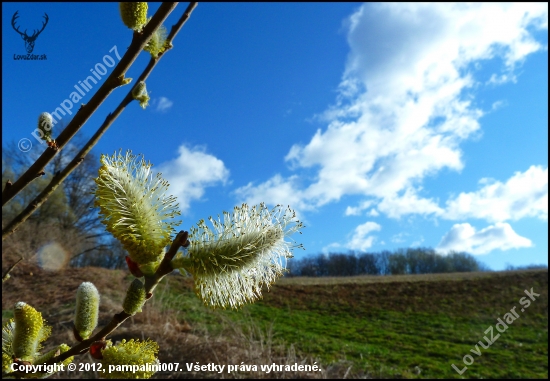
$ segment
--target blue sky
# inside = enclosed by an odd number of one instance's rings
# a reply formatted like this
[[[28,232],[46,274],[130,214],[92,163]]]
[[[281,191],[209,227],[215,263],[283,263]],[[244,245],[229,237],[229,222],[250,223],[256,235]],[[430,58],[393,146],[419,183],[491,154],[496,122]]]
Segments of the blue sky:
[[[450,250],[468,251],[497,271],[509,265],[548,264],[548,4],[474,4],[243,3],[200,3],[174,42],[174,49],[164,56],[147,81],[151,104],[145,111],[134,101],[111,127],[94,150],[98,154],[130,149],[143,154],[169,181],[182,209],[184,230],[203,218],[220,213],[244,202],[291,205],[307,226],[298,238],[307,249],[296,256],[324,252],[377,251],[416,246],[434,247],[443,254]],[[2,3],[2,135],[4,142],[28,139],[35,154],[45,148],[32,136],[40,112],[55,110],[107,55],[118,62],[113,47],[122,55],[131,41],[131,31],[121,23],[117,3]],[[47,12],[49,23],[37,39],[33,54],[46,54],[47,60],[14,59],[26,53],[23,39],[12,29],[11,18],[17,10],[20,31],[40,28]],[[90,137],[129,90],[118,88],[87,123],[80,134]],[[137,79],[150,57],[143,52],[126,75]],[[167,20],[168,28],[178,20],[188,3],[181,3]],[[99,84],[81,99],[86,104]],[[149,16],[160,6],[151,2]]]

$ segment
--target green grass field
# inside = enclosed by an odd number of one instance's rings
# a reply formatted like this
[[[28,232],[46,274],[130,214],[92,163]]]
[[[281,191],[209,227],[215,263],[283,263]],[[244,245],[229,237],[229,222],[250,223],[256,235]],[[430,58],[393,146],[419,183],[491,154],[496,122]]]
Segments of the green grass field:
[[[434,378],[548,378],[548,270],[516,272],[378,277],[329,278],[293,278],[280,280],[261,301],[237,311],[212,312],[201,305],[188,286],[180,288],[176,278],[169,279],[173,287],[165,297],[165,301],[178,304],[186,313],[182,316],[194,326],[200,325],[214,333],[221,322],[227,319],[243,326],[251,324],[267,329],[272,326],[275,341],[294,345],[298,352],[318,359],[325,367],[342,360],[352,364],[351,375],[375,377]],[[495,341],[497,319],[515,307],[519,316]],[[521,313],[520,300],[531,287],[539,296]],[[474,362],[460,375],[450,366],[454,363],[460,371],[464,368],[463,357],[470,354]],[[485,350],[478,342],[488,346],[483,338],[489,326],[493,327],[493,343]],[[477,344],[481,355],[472,352]]]
[[[222,363],[231,361],[261,364],[271,361],[317,361],[326,372],[322,374],[293,374],[300,377],[444,378],[548,378],[548,270],[422,275],[410,276],[319,278],[282,278],[265,293],[262,300],[238,310],[212,310],[204,306],[194,294],[191,279],[168,275],[157,288],[154,296],[146,305],[143,312],[130,319],[111,336],[112,340],[149,337],[160,344],[159,358],[161,362],[206,362]],[[71,269],[58,273],[21,268],[3,287],[3,321],[13,316],[12,308],[15,302],[24,300],[42,312],[54,330],[50,343],[71,342],[75,290],[82,281],[92,279],[102,296],[99,326],[105,325],[120,308],[124,293],[132,278],[127,271],[95,268]],[[487,349],[480,347],[479,340],[487,347],[484,337],[488,328],[493,326],[493,336],[500,334],[494,328],[498,319],[514,308],[519,316]],[[292,374],[225,374],[226,377],[292,377]],[[531,288],[539,295],[526,309],[519,302]],[[221,375],[204,373],[178,375],[163,373],[154,377],[217,377]],[[460,376],[452,367],[453,363],[462,371],[464,355],[470,355],[473,362]],[[75,377],[64,373],[53,378]],[[76,375],[86,378],[95,374],[83,374]],[[86,355],[78,361],[89,361]],[[285,353],[296,352],[295,358]],[[474,354],[476,343],[480,352]]]

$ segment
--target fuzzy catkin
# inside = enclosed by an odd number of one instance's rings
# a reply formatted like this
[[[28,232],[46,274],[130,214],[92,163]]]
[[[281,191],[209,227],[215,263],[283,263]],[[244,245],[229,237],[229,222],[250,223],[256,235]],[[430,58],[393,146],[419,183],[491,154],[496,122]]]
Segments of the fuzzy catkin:
[[[160,365],[157,357],[159,348],[157,343],[149,339],[142,341],[132,339],[127,342],[124,338],[119,344],[108,346],[102,352],[103,357],[101,363],[105,369],[115,369],[107,373],[102,374],[103,377],[113,379],[145,378],[149,378],[156,372],[151,365]],[[130,371],[125,368],[132,365],[137,365],[137,371]]]
[[[51,134],[53,126],[53,117],[47,112],[45,112],[40,114],[38,121],[38,128],[39,130],[42,134],[41,138],[46,141],[50,141],[51,139]]]
[[[153,58],[158,58],[159,54],[165,51],[166,49],[167,30],[165,26],[161,25],[153,34],[151,38],[145,47],[144,50],[150,53]]]
[[[148,6],[147,2],[121,2],[119,6],[121,17],[124,24],[129,28],[135,31],[140,31],[147,22],[147,14]]]
[[[125,155],[115,153],[112,157],[101,155],[101,161],[102,165],[99,170],[99,176],[95,181],[97,185],[95,193],[95,206],[100,207],[100,216],[108,231],[119,240],[133,261],[140,266],[161,260],[164,256],[164,249],[171,241],[170,237],[175,227],[181,223],[173,218],[180,213],[175,196],[167,196],[168,182],[162,178],[160,174],[153,176],[150,163],[146,163],[142,156],[133,156],[129,150]]]
[[[146,296],[144,284],[140,280],[136,278],[131,284],[128,290],[125,298],[123,304],[123,308],[126,313],[133,315],[138,312],[141,312],[141,309],[145,302]]]
[[[23,302],[17,302],[14,308],[14,318],[15,326],[12,346],[15,357],[25,361],[31,361],[38,352],[42,334],[43,333],[44,323],[41,313],[39,312],[29,305]]]
[[[82,339],[86,339],[89,338],[95,328],[97,327],[99,310],[100,296],[98,291],[94,285],[90,282],[83,282],[77,290],[76,303],[75,322],[74,320],[75,327]]]

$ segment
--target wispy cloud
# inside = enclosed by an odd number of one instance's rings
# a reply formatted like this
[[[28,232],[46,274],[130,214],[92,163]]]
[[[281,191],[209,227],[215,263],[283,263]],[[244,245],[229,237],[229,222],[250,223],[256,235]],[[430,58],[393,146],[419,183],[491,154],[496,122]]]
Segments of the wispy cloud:
[[[399,218],[404,215],[411,214],[417,214],[426,215],[433,214],[437,216],[443,214],[443,209],[438,206],[436,201],[429,199],[418,197],[415,190],[412,188],[408,188],[401,194],[397,194],[392,196],[384,197],[378,205],[378,210],[391,218]]]
[[[183,145],[178,148],[178,157],[170,161],[161,164],[158,169],[169,182],[171,194],[177,197],[181,209],[184,214],[189,209],[191,201],[201,199],[204,193],[206,187],[213,186],[226,183],[229,177],[229,171],[221,160],[212,155],[206,153],[204,147],[188,147]]]
[[[499,250],[506,251],[514,248],[531,247],[532,243],[530,240],[517,234],[508,223],[497,223],[478,231],[468,223],[463,223],[454,225],[449,232],[445,235],[436,249],[438,252],[447,253],[452,250],[457,251],[463,251],[472,254],[486,254],[494,250]]]
[[[238,188],[235,192],[236,196],[241,199],[252,205],[262,202],[273,205],[280,204],[287,205],[291,205],[294,210],[301,211],[313,209],[304,196],[302,191],[299,190],[299,186],[295,184],[300,178],[296,175],[285,179],[281,175],[276,175],[267,181],[256,186],[251,182],[245,186]]]
[[[345,215],[348,216],[354,215],[356,216],[361,214],[364,210],[368,208],[373,204],[373,200],[366,200],[364,201],[363,201],[356,207],[347,206],[346,210],[345,211]]]
[[[338,243],[332,243],[322,248],[322,250],[321,250],[323,254],[327,255],[332,252],[336,252],[341,251],[342,245]]]
[[[400,232],[402,233],[394,234],[391,238],[391,242],[396,243],[402,243],[406,242],[405,237],[409,236],[409,234],[404,232]]]
[[[156,106],[156,109],[154,110],[161,112],[165,112],[171,108],[173,104],[173,102],[167,98],[165,97],[160,97]]]
[[[369,221],[356,227],[352,235],[351,239],[347,242],[346,247],[352,250],[364,251],[371,247],[375,241],[376,237],[369,234],[375,231],[381,231],[381,226],[374,222]]]

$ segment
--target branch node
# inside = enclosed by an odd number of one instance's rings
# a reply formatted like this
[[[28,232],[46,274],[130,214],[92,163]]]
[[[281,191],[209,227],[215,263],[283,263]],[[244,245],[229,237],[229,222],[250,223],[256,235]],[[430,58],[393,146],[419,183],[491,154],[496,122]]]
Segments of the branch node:
[[[125,78],[125,77],[124,73],[116,78],[113,88],[115,88],[129,84],[132,80],[132,78]]]

